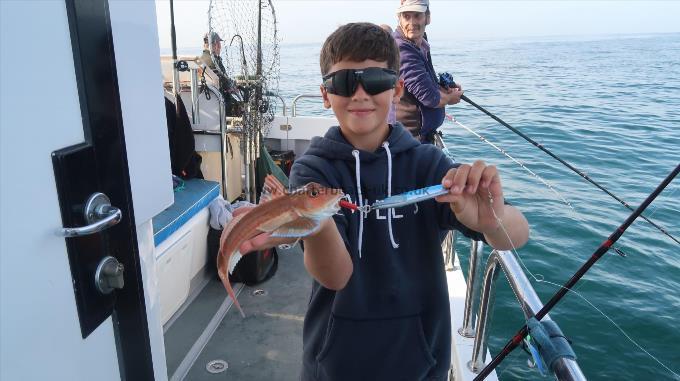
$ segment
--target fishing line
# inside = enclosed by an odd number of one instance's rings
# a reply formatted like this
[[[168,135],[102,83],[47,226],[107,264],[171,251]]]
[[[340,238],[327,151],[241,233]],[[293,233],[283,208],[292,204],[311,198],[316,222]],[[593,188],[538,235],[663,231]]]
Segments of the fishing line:
[[[501,148],[495,145],[482,136],[477,133],[456,120],[455,117],[445,114],[448,119],[458,124],[462,127],[470,132],[505,155],[518,164],[535,177],[537,178],[555,193],[564,200],[567,205],[571,207],[571,210],[575,212],[574,208],[572,207],[570,203],[563,198],[557,191],[551,188],[551,185],[542,179],[536,174],[521,163],[516,160],[505,151]],[[441,144],[443,144],[441,148],[446,155],[452,158],[451,154],[448,148],[444,142],[442,136]],[[584,221],[579,214],[575,213],[574,215],[579,221],[584,222]],[[542,274],[537,275],[542,279]],[[587,279],[584,283],[587,283]],[[536,277],[533,278],[537,279]]]
[[[676,377],[680,379],[680,375],[675,372],[653,355],[630,336],[622,327],[606,314],[575,289],[566,287],[563,285],[545,280],[545,278],[541,273],[534,274],[524,262],[519,254],[515,245],[501,220],[497,215],[495,211],[491,208],[492,212],[503,232],[506,236],[512,248],[512,252],[529,275],[538,283],[543,283],[553,285],[560,289],[564,289],[578,296],[600,314],[603,316],[614,326],[632,343],[665,369]],[[493,199],[489,191],[490,202],[493,203]],[[528,318],[524,320],[528,323]]]
[[[602,186],[593,180],[587,175],[570,164],[556,155],[539,143],[535,141],[525,134],[513,127],[482,107],[477,104],[464,95],[461,95],[461,99],[468,103],[504,126],[547,154],[557,160],[562,164],[577,174],[609,195],[631,211],[635,210],[630,205]],[[680,244],[680,241],[671,235],[662,227],[653,222],[648,218],[643,215],[639,216],[677,243]]]
[[[575,290],[580,290],[587,284],[593,280],[594,279],[586,279],[578,283],[574,289]],[[658,211],[660,207],[659,205],[653,205],[653,209],[651,208],[650,207],[651,212],[647,215],[650,217],[656,213],[656,211]],[[665,198],[671,199],[672,197],[675,193],[680,187],[676,187],[673,191],[671,191],[669,195]],[[615,257],[613,256],[606,256],[608,257],[603,259],[601,264],[603,267],[605,263],[610,260],[609,257]],[[617,248],[615,246],[614,250],[618,252]],[[625,257],[625,255],[621,256]],[[621,255],[620,252],[619,255]]]
[[[572,276],[563,287],[559,289],[535,315],[535,318],[540,321],[566,294],[568,289],[576,284],[590,269],[600,258],[610,250],[612,245],[621,237],[630,226],[680,172],[680,163],[655,189],[615,231],[611,233],[605,241],[595,250],[591,256]],[[512,352],[527,335],[529,333],[528,326],[524,325],[506,344],[498,355],[494,357],[489,364],[484,367],[474,379],[476,381],[483,380],[508,354]]]
[[[680,186],[678,186],[666,197],[670,199],[672,198],[672,197],[679,188],[680,190]],[[657,206],[656,204],[653,209],[651,211],[649,215],[650,216],[652,216],[659,208],[658,204]]]
[[[521,167],[537,179],[551,190],[555,195],[561,199],[563,203],[567,205],[575,213],[574,209],[570,202],[564,197],[548,182],[542,178],[534,172],[528,168],[521,162],[516,159],[509,154],[503,149],[490,141],[481,135],[456,120],[456,118],[448,114],[445,114],[446,118],[450,121],[460,126],[476,136],[481,140],[486,143],[490,145],[510,159]]]
[[[604,317],[616,328],[623,334],[625,338],[665,369],[679,379],[680,376],[669,367],[662,362],[636,341],[617,323],[600,309],[591,302],[574,288],[571,288],[546,280],[544,275],[539,273],[534,274],[524,262],[517,249],[501,219],[496,214],[492,207],[491,210],[495,217],[512,248],[512,252],[522,266],[535,282],[549,284],[560,289],[564,289],[576,295],[583,300],[595,310]],[[472,133],[509,157],[516,162],[518,162],[502,150],[480,136],[448,115],[445,115],[451,120]],[[585,280],[579,286],[580,289],[589,280]],[[490,203],[493,203],[493,198],[489,192]],[[677,188],[670,193],[669,197],[673,195],[677,190]],[[448,149],[445,144],[442,149],[448,152]],[[529,169],[523,166],[528,171],[533,174]],[[503,373],[510,369],[506,368]],[[537,178],[541,178],[536,175]]]

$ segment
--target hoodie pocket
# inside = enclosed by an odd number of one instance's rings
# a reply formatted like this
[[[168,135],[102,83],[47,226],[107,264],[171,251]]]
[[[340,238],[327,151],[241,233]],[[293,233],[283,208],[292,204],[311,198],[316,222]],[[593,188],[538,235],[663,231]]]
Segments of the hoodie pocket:
[[[366,320],[352,320],[332,316],[329,331],[325,342],[317,357],[319,380],[406,380],[411,381],[424,379],[436,363],[425,339],[420,316],[412,316],[388,319]]]

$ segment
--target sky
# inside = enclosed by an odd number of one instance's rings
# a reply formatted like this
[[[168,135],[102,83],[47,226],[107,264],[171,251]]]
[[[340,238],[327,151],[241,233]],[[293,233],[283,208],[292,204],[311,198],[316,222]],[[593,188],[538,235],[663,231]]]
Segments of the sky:
[[[562,1],[537,0],[525,1],[457,0],[453,1],[431,0],[432,23],[426,28],[431,39],[481,39],[538,36],[556,36],[655,33],[680,33],[680,1],[636,1],[628,0],[588,1],[584,0]],[[367,21],[395,26],[398,0],[347,0],[341,1],[319,0],[273,0],[282,43],[320,43],[339,25],[353,21]],[[192,48],[201,43],[202,36],[208,25],[209,0],[175,0],[174,5],[178,48]],[[155,0],[161,49],[171,48],[169,0]]]

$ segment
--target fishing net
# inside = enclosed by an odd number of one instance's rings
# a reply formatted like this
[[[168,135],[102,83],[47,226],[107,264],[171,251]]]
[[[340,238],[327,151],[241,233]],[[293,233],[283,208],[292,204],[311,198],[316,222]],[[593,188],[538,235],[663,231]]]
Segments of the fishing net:
[[[243,116],[242,127],[246,143],[256,141],[261,134],[268,134],[265,130],[273,119],[277,103],[271,96],[278,94],[280,61],[279,56],[279,41],[277,31],[276,13],[271,0],[211,0],[209,10],[209,30],[217,33],[224,40],[221,55],[228,78],[235,79],[243,101],[242,112]]]

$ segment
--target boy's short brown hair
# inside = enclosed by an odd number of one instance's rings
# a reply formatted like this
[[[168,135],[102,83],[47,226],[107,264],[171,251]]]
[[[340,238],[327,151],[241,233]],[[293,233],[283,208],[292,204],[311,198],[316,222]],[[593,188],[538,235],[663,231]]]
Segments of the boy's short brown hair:
[[[378,61],[383,61],[387,62],[387,68],[397,71],[399,71],[399,51],[393,37],[379,26],[371,23],[349,23],[341,26],[328,37],[324,43],[320,55],[320,66],[322,75],[326,75],[334,64],[344,60],[360,62],[368,59]]]

